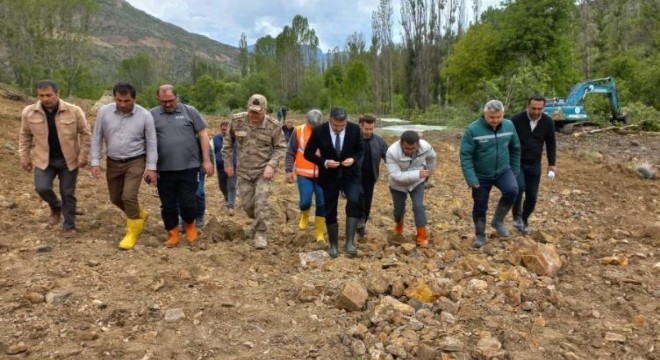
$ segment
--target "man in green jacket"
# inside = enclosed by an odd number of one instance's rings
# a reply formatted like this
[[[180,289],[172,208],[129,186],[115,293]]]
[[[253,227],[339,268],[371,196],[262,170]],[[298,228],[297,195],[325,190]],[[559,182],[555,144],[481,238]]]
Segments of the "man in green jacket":
[[[520,166],[521,146],[513,123],[507,119],[503,119],[504,107],[501,101],[495,100],[489,100],[484,107],[484,115],[470,124],[466,129],[461,142],[460,153],[460,159],[462,171],[468,185],[471,189],[474,202],[472,214],[475,227],[476,238],[473,244],[474,248],[479,248],[486,244],[485,226],[490,191],[493,186],[497,187],[502,193],[492,220],[491,225],[500,237],[508,237],[509,233],[504,223],[504,218],[514,203],[518,193],[518,187],[516,179]]]

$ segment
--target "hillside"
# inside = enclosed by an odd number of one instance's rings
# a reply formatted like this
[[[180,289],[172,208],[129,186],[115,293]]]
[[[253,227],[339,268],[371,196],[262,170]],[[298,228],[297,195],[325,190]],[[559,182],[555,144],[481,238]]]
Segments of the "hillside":
[[[230,69],[235,68],[238,51],[235,47],[221,43],[201,35],[191,33],[177,26],[160,20],[142,11],[135,8],[125,1],[121,0],[97,0],[99,10],[91,29],[92,37],[92,61],[95,72],[110,81],[115,77],[118,65],[122,60],[141,52],[149,54],[154,61],[158,76],[165,79],[185,79],[189,76],[190,68],[194,56]]]

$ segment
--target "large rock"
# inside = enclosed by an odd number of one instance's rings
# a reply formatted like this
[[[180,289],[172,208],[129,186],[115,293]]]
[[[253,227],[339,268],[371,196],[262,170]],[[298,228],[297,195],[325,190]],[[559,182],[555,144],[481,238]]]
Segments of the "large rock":
[[[338,296],[337,301],[337,307],[349,311],[360,311],[364,306],[368,297],[368,293],[365,287],[360,283],[355,281],[347,284],[345,286],[341,292]]]
[[[370,274],[365,281],[366,281],[366,286],[369,293],[373,295],[378,296],[384,294],[388,291],[390,286],[389,281],[382,276],[378,274]]]
[[[481,358],[486,359],[503,358],[507,353],[503,350],[501,342],[497,339],[489,336],[485,336],[480,339],[477,344],[477,350]]]
[[[439,351],[430,346],[426,344],[420,344],[417,350],[417,359],[422,360],[434,360],[438,359]]]
[[[310,252],[304,253],[299,253],[298,255],[300,266],[304,268],[308,266],[309,264],[321,262],[330,258],[328,254],[325,250],[318,250]]]
[[[371,321],[374,323],[378,323],[389,320],[392,315],[396,314],[408,316],[412,316],[415,311],[413,307],[409,305],[403,303],[390,296],[386,296],[380,300],[380,303],[374,308],[374,312]]]
[[[71,294],[71,292],[66,290],[54,290],[49,292],[48,292],[45,297],[45,301],[49,304],[58,305],[63,304],[66,300]]]
[[[407,289],[405,291],[405,295],[410,298],[426,303],[431,303],[438,298],[439,298],[439,294],[434,294],[425,281],[421,279],[417,281]]]
[[[561,259],[560,259],[555,247],[550,244],[543,244],[535,243],[534,245],[518,247],[514,246],[511,251],[509,261],[516,266],[521,264],[538,275],[552,277],[558,272],[562,265]]]

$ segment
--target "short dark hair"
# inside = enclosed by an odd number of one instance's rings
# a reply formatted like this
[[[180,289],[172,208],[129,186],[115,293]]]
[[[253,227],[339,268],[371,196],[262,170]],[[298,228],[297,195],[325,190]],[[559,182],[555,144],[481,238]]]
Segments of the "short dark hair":
[[[60,92],[59,91],[59,85],[55,81],[48,79],[42,79],[44,80],[39,80],[36,84],[36,89],[45,89],[50,88],[56,93]]]
[[[330,112],[330,118],[333,118],[337,120],[343,121],[347,119],[347,114],[346,110],[340,107],[333,107]]]
[[[532,96],[528,99],[528,105],[531,104],[532,101],[542,101],[544,106],[545,104],[545,98],[542,96],[537,94]]]
[[[372,124],[376,122],[377,118],[374,116],[370,114],[363,114],[359,119],[359,124],[365,123],[368,124]]]
[[[116,96],[118,94],[123,95],[130,94],[130,95],[134,100],[136,97],[136,89],[132,84],[125,82],[119,82],[114,85],[113,90],[113,96]]]
[[[224,126],[228,126],[229,125],[229,121],[227,120],[223,120],[222,122],[221,120],[220,127]]]
[[[418,133],[412,130],[406,130],[408,131],[403,132],[401,136],[401,142],[404,142],[408,144],[414,144],[418,143],[420,138]]]

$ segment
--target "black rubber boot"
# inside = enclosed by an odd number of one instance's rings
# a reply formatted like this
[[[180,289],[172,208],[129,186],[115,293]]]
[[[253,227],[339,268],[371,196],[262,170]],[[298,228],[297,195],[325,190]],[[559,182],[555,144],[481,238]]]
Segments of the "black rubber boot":
[[[359,219],[356,230],[358,235],[363,238],[364,237],[366,236],[366,221],[363,219]]]
[[[336,223],[334,224],[330,224],[326,225],[328,236],[330,246],[328,252],[331,258],[336,258],[338,255],[338,224]]]
[[[475,240],[473,243],[473,248],[480,248],[485,245],[487,240],[485,232],[486,224],[486,218],[472,218],[475,226]]]
[[[346,239],[345,252],[350,256],[356,256],[358,251],[354,244],[354,240],[359,218],[349,217],[348,216],[346,226]]]
[[[495,213],[491,222],[491,226],[495,229],[499,237],[505,238],[510,236],[510,234],[504,223],[504,219],[510,208],[511,207],[504,204],[500,201],[497,206]]]

